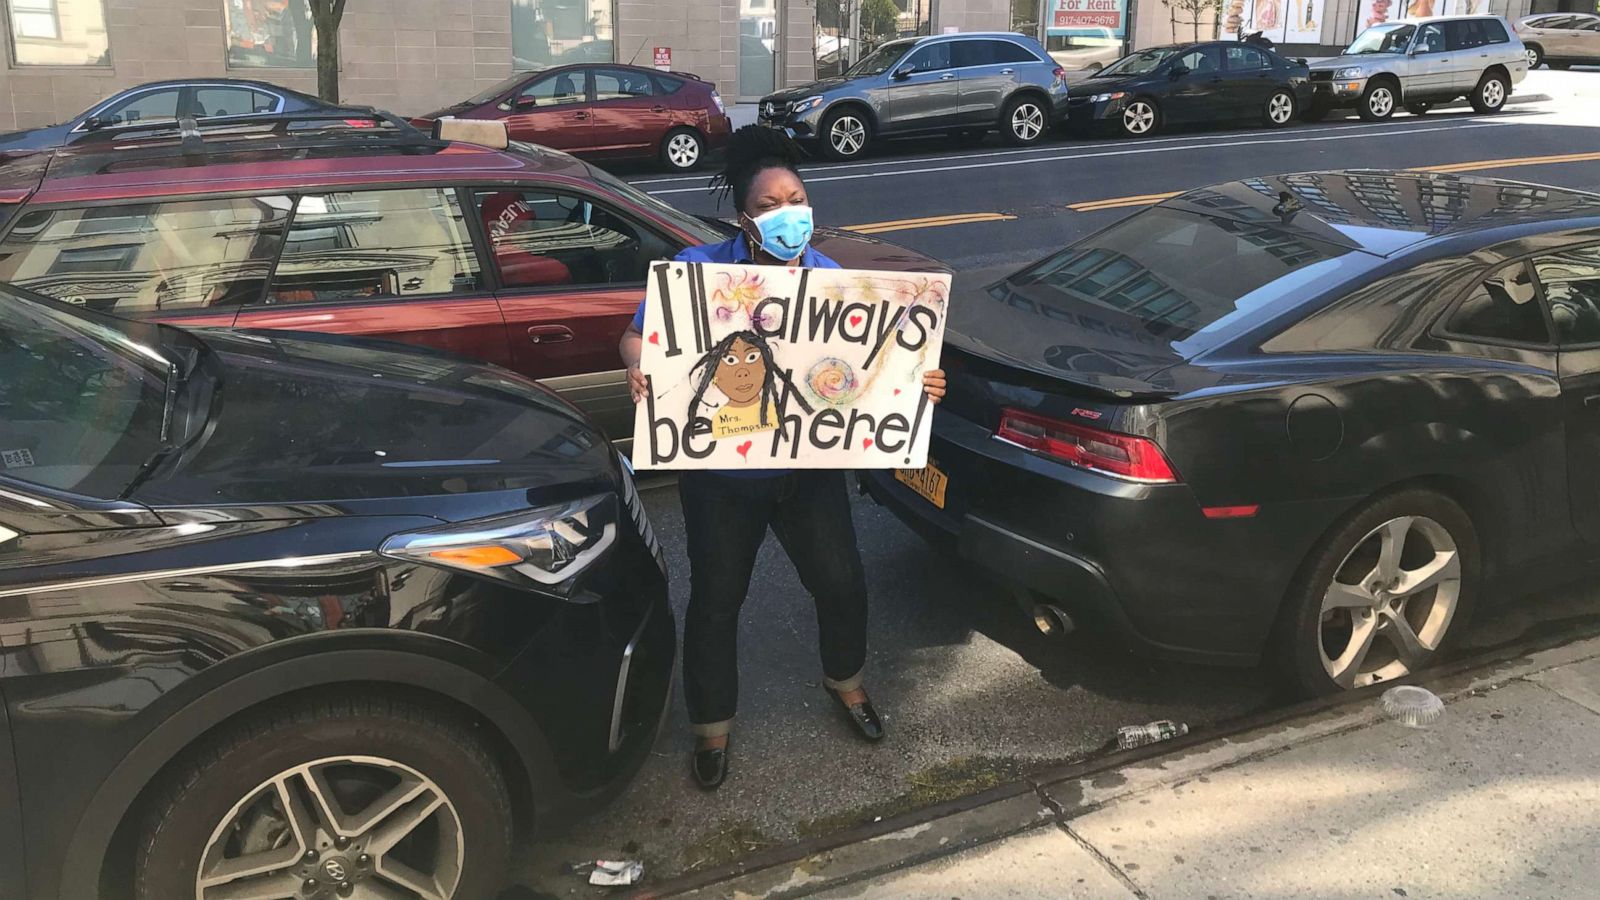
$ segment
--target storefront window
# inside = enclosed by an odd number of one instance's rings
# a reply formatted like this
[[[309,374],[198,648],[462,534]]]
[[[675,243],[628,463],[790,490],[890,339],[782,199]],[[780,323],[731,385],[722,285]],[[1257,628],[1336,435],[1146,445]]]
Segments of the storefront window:
[[[1108,3],[1095,4],[1096,9],[1085,9],[1090,5],[1079,0],[1048,0],[1045,20],[1046,50],[1057,63],[1067,70],[1098,70],[1122,57],[1126,25],[1127,0],[1114,0]]]
[[[310,68],[316,63],[316,40],[309,0],[225,0],[228,39],[227,62],[232,68],[259,68],[263,67]]]
[[[14,60],[17,65],[73,66],[105,66],[111,64],[102,0],[9,0],[9,30]]]
[[[739,15],[739,96],[747,98],[758,98],[773,91],[775,83],[775,55],[777,28],[777,0],[740,0]]]
[[[516,70],[523,71],[581,62],[615,62],[613,0],[511,0],[511,24],[513,65]]]

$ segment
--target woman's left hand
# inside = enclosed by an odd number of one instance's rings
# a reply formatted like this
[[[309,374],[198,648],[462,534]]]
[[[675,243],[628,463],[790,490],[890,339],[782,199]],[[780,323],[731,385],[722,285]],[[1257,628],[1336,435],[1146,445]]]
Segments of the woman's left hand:
[[[927,371],[923,375],[923,384],[925,392],[933,404],[938,404],[946,394],[946,383],[945,372],[941,369]]]

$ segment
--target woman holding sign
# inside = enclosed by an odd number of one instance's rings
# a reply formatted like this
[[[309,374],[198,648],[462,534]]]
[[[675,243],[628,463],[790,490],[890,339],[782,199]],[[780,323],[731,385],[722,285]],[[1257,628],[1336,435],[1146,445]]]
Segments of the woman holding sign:
[[[778,538],[816,605],[825,686],[858,735],[871,742],[884,738],[883,723],[862,685],[866,653],[867,594],[843,470],[683,471],[679,486],[688,542],[692,592],[685,617],[683,667],[687,705],[696,741],[692,770],[703,788],[716,789],[727,777],[730,732],[737,705],[737,634],[739,617],[758,552],[769,528]],[[684,250],[677,261],[838,268],[838,263],[811,248],[812,213],[798,167],[803,153],[782,131],[749,125],[731,135],[722,172],[713,179],[713,188],[732,195],[741,233],[723,242]],[[731,430],[764,427],[773,396],[772,369],[764,342],[754,333],[730,336],[697,372],[700,393],[711,383],[732,401],[717,427]],[[634,401],[643,400],[648,384],[639,367],[645,309],[642,305],[618,347],[628,370]],[[926,393],[935,404],[945,393],[944,372],[932,369],[922,376]]]

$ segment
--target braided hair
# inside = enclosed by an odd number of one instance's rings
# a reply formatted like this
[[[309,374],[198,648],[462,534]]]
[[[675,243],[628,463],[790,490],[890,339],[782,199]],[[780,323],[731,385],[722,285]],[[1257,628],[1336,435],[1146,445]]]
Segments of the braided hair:
[[[799,178],[798,166],[804,159],[804,153],[798,144],[786,133],[778,129],[757,125],[747,125],[736,130],[730,137],[724,153],[724,168],[711,178],[710,189],[719,202],[731,194],[736,211],[743,212],[749,190],[756,177],[763,171],[774,168],[786,169]]]
[[[735,342],[742,340],[759,351],[762,356],[765,375],[758,403],[759,422],[763,426],[768,424],[768,408],[777,404],[779,380],[790,388],[790,395],[807,414],[815,411],[800,394],[787,374],[779,369],[766,339],[752,330],[731,332],[720,341],[691,368],[690,375],[695,387],[689,408],[689,418],[692,423],[698,409],[704,402],[704,396],[714,379],[719,362],[723,355],[729,352]]]

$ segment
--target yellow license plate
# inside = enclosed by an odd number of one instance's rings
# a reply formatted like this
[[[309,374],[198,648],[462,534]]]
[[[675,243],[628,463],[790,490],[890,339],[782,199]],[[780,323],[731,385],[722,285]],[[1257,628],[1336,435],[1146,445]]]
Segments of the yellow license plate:
[[[948,476],[931,461],[928,465],[921,469],[897,469],[894,473],[894,477],[940,509],[945,508]]]

